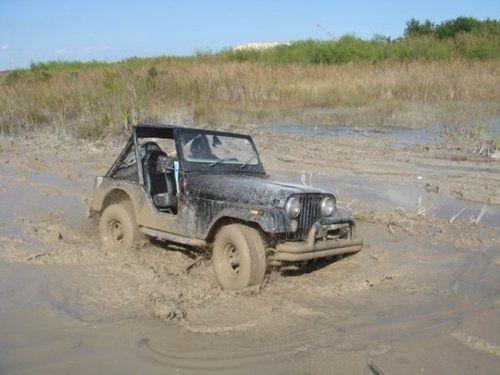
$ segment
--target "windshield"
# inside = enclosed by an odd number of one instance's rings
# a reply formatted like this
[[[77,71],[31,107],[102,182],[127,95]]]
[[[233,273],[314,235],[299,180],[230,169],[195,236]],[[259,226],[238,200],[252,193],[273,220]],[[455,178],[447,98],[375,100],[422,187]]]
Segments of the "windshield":
[[[230,164],[244,166],[254,166],[259,164],[259,160],[253,146],[252,142],[246,137],[242,137],[227,135],[212,134],[203,132],[189,131],[180,133],[182,152],[186,161],[197,163],[206,163],[209,167],[221,164]]]

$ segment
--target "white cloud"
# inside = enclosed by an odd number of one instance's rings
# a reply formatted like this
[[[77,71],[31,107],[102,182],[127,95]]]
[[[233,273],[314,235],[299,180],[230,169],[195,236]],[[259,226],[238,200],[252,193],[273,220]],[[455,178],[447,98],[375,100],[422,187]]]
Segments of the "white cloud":
[[[95,50],[96,52],[96,48],[92,46],[87,46],[80,50],[80,53],[83,54],[90,54],[94,52]]]
[[[6,44],[1,44],[0,46],[0,50],[6,50],[10,48],[10,44],[8,43],[4,43]]]
[[[72,48],[64,47],[56,49],[51,52],[51,55],[58,58],[74,58],[87,57],[99,53],[105,52],[111,50],[106,46],[87,46],[83,47],[74,47]]]
[[[58,56],[62,56],[68,54],[68,50],[65,48],[62,48],[58,49],[53,52],[54,54],[54,55]]]

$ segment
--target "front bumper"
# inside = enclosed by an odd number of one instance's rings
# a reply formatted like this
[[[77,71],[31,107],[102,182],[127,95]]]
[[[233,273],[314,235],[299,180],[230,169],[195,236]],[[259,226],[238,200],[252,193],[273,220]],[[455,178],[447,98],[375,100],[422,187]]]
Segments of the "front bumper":
[[[356,239],[355,234],[355,223],[350,217],[330,217],[321,219],[313,224],[306,239],[302,241],[292,242],[286,242],[278,244],[272,257],[273,260],[282,261],[300,261],[320,258],[343,254],[354,253],[360,251],[363,244],[362,240]],[[350,234],[348,239],[335,239],[325,240],[317,239],[318,233],[323,226],[332,224],[348,224],[350,228]]]

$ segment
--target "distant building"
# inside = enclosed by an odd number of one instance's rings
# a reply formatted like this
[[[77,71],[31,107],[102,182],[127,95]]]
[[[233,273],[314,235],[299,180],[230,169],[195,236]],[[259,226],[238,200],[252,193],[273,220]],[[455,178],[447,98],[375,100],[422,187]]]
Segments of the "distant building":
[[[269,43],[250,43],[239,45],[234,47],[233,50],[249,50],[253,49],[258,50],[271,48],[275,47],[279,45],[289,45],[289,43],[271,42],[267,42]]]

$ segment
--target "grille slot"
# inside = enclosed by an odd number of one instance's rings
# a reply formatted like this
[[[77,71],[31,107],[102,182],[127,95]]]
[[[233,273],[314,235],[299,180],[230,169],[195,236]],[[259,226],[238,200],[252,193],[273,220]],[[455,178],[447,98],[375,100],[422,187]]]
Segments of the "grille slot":
[[[297,198],[299,198],[301,205],[301,210],[300,214],[297,219],[298,223],[298,228],[296,232],[289,235],[289,240],[302,240],[306,238],[309,230],[314,222],[320,219],[321,215],[320,211],[320,207],[323,196],[315,194],[305,194],[303,195],[297,195]]]

